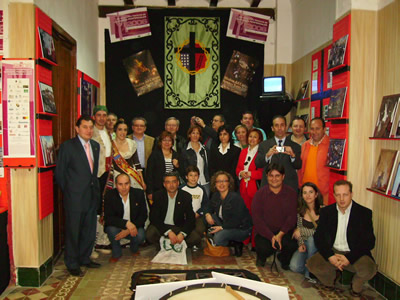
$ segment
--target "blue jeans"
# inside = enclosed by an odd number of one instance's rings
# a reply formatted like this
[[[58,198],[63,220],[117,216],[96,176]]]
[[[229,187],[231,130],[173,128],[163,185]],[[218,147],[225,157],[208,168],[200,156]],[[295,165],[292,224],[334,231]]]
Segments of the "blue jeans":
[[[218,246],[228,246],[230,240],[231,241],[242,242],[250,236],[252,229],[250,228],[248,229],[224,229],[214,234],[214,238],[213,239],[217,247]]]
[[[306,266],[305,267],[306,260],[310,258],[312,256],[317,252],[317,249],[314,242],[314,239],[311,235],[305,242],[306,250],[305,252],[300,252],[297,250],[293,255],[290,262],[290,269],[294,272],[300,273],[304,273],[306,278],[309,278],[309,272]]]
[[[122,248],[120,244],[120,240],[115,240],[115,236],[120,232],[121,232],[121,229],[113,226],[106,226],[105,230],[111,243],[112,249],[112,257],[115,258],[120,258],[122,255]],[[131,235],[126,236],[125,238],[130,240],[130,249],[132,253],[134,253],[138,251],[139,245],[140,245],[144,242],[145,238],[145,233],[144,228],[139,228],[137,229],[138,233],[136,237],[132,237]]]

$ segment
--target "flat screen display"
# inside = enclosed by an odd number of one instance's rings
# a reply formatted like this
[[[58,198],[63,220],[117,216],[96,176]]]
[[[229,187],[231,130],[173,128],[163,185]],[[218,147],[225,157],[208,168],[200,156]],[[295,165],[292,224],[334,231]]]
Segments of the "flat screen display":
[[[272,77],[264,77],[263,80],[263,93],[266,94],[272,93],[273,94],[285,94],[285,78],[282,76],[276,76]]]

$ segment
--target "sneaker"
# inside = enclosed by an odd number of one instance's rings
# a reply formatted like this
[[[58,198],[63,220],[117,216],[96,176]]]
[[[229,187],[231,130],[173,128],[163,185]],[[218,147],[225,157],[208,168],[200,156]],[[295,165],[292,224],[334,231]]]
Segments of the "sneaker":
[[[192,251],[195,252],[199,250],[199,246],[198,248],[195,244],[192,248]]]
[[[96,259],[100,256],[99,255],[95,250],[94,248],[90,257],[90,259]]]
[[[216,247],[216,245],[213,239],[214,238],[208,237],[208,240],[212,246]]]
[[[112,250],[111,252],[111,245],[96,245],[95,247],[96,251],[101,253],[104,254],[111,254]]]

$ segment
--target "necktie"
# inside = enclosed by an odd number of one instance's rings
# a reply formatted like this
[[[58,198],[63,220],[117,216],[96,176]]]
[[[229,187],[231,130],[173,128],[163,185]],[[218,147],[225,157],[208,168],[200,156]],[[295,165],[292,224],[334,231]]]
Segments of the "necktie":
[[[281,147],[282,145],[282,140],[278,140],[279,145],[277,146]]]
[[[86,154],[89,164],[91,171],[92,173],[93,171],[93,162],[90,151],[90,147],[89,143],[90,142],[86,143],[84,147],[85,149]]]

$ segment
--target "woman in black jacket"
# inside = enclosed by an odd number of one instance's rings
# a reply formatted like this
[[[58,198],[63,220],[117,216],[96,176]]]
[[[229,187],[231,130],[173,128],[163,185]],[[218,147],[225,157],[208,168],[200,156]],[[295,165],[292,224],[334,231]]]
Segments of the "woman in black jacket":
[[[178,170],[179,166],[178,154],[172,149],[173,143],[173,138],[171,134],[167,131],[163,131],[159,137],[157,146],[152,152],[148,159],[147,166],[145,172],[145,179],[147,187],[146,191],[148,200],[150,204],[152,204],[154,191],[155,192],[163,188],[163,178],[164,174],[172,172]]]
[[[210,187],[209,183],[210,179],[209,170],[208,154],[204,146],[201,142],[202,138],[202,128],[196,125],[189,128],[187,135],[189,140],[186,149],[182,150],[180,160],[181,174],[185,174],[188,166],[194,166],[198,167],[199,171],[199,183],[206,191],[208,198],[210,195]]]
[[[218,246],[228,246],[229,242],[233,242],[235,249],[235,255],[239,257],[242,255],[243,244],[242,242],[250,236],[252,229],[252,223],[250,214],[239,193],[233,192],[234,184],[232,176],[228,173],[224,171],[218,171],[213,176],[211,180],[211,186],[214,193],[209,203],[209,207],[205,216],[207,222],[211,227],[209,233],[214,235],[213,238],[213,242]]]

